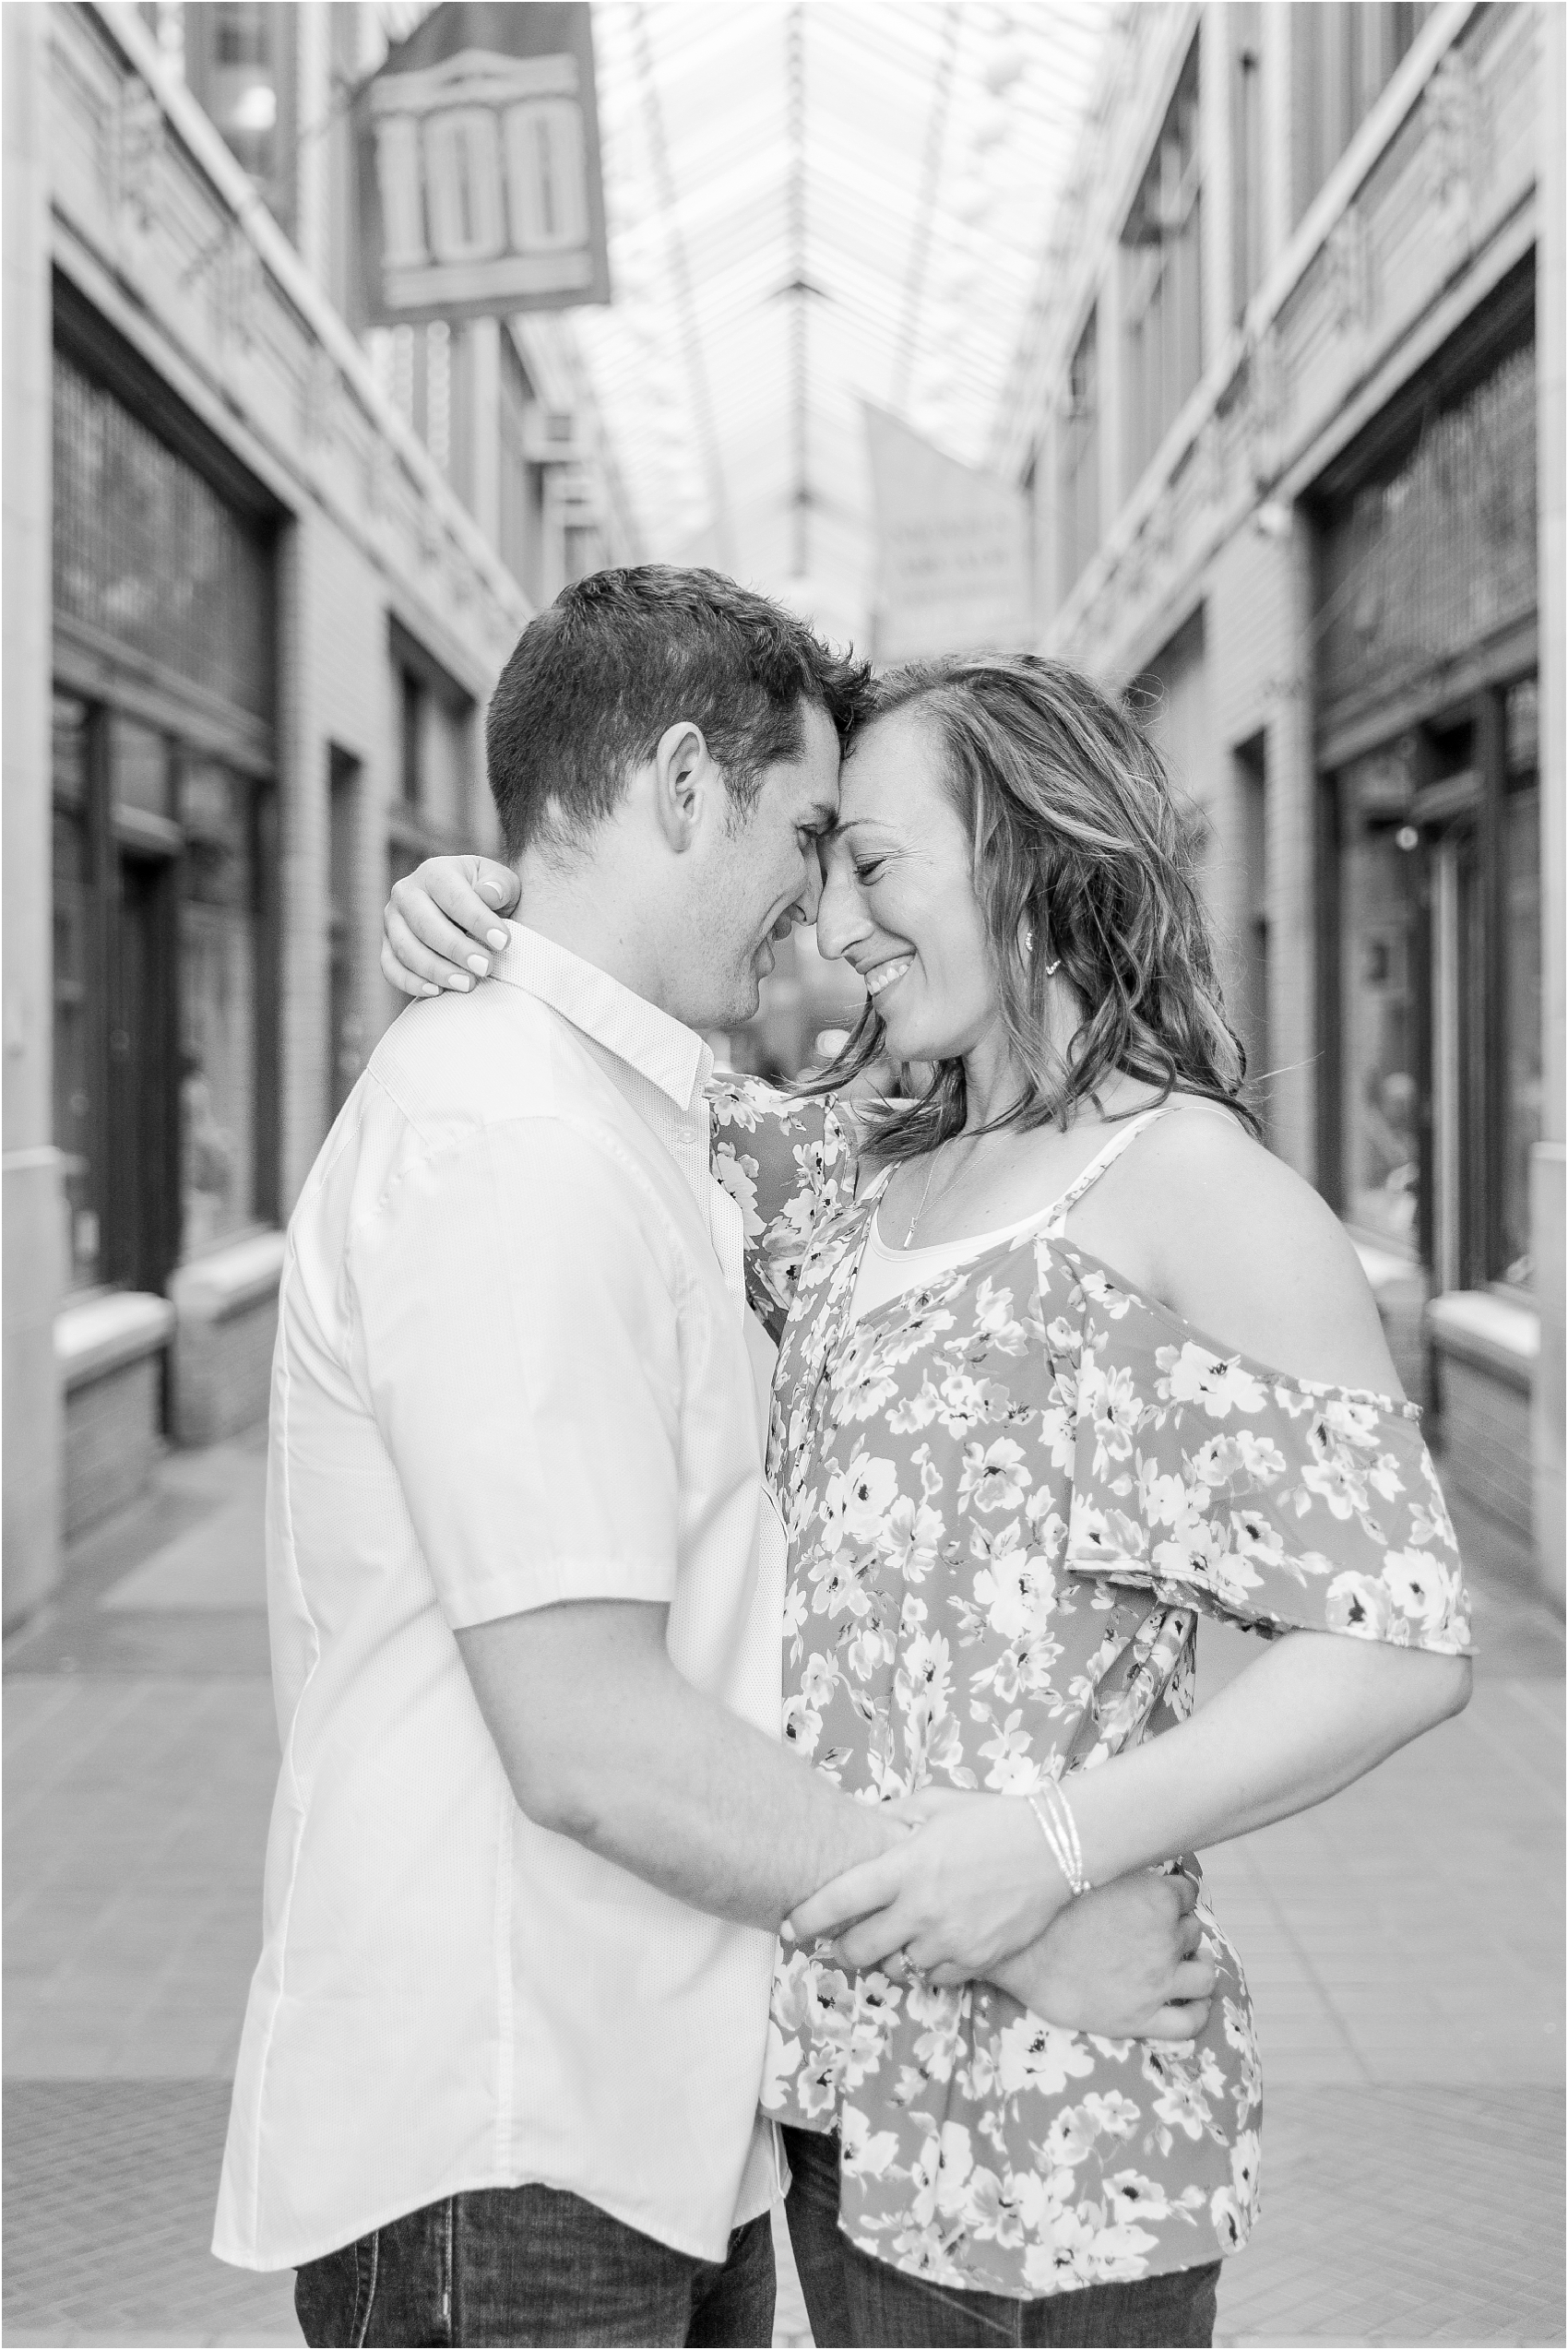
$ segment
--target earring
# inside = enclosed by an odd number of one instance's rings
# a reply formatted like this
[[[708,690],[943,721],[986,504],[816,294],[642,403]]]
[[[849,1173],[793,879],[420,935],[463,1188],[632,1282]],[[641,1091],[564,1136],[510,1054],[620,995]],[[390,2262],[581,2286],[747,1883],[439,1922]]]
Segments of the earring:
[[[1034,936],[1033,926],[1026,920],[1019,924],[1019,945],[1022,957],[1027,962],[1032,954]],[[1053,976],[1061,967],[1060,957],[1044,965],[1044,973],[1046,977]]]

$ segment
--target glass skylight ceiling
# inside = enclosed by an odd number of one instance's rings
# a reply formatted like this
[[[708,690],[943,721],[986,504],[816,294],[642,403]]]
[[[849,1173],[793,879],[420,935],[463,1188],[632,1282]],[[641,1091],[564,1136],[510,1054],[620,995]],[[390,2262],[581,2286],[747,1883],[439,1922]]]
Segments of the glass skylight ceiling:
[[[1065,5],[925,5],[922,0],[600,0],[595,25],[614,305],[575,314],[577,335],[648,556],[715,563],[797,603],[838,635],[861,634],[870,583],[869,497],[861,401],[888,408],[959,458],[983,463],[995,409],[1020,338],[1079,135],[1128,12],[1106,0],[1065,0]]]

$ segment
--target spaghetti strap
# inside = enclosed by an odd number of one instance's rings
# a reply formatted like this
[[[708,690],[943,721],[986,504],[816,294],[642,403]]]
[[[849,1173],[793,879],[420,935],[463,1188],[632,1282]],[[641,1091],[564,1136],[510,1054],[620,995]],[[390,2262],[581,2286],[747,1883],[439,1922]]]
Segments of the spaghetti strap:
[[[1177,1104],[1167,1100],[1139,1113],[1117,1130],[1048,1212],[1043,1227],[1043,1236],[1049,1239],[1063,1239],[1065,1219],[1072,1207],[1145,1129],[1173,1110]]]

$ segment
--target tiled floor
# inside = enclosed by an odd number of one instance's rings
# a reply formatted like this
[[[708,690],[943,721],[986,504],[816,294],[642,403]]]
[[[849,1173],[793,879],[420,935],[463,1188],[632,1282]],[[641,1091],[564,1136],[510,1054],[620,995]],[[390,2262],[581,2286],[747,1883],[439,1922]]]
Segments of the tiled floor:
[[[277,1753],[261,1588],[259,1440],[169,1459],[149,1503],[77,1553],[62,1603],[12,1644],[6,1656],[5,2339],[11,2344],[295,2344],[290,2279],[229,2272],[206,2252],[240,2013],[255,1950],[262,1850]],[[1531,1595],[1505,1540],[1466,1525],[1483,1657],[1472,1708],[1327,1806],[1211,1856],[1211,1890],[1247,1963],[1260,2013],[1266,2065],[1265,2215],[1252,2247],[1226,2268],[1218,2339],[1225,2344],[1530,2344],[1562,2342],[1562,1632]],[[1246,1643],[1205,1628],[1203,1687],[1210,1691],[1245,1660]],[[797,2285],[781,2275],[778,2341],[809,2341]]]

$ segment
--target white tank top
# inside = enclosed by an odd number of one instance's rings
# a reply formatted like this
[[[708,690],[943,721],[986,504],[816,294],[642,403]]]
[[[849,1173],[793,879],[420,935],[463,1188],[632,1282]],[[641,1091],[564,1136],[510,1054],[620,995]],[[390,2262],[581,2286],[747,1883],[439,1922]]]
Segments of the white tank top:
[[[1144,1129],[1176,1107],[1165,1102],[1136,1115],[1117,1130],[1058,1200],[1046,1208],[999,1228],[924,1248],[898,1249],[888,1246],[879,1230],[882,1195],[893,1171],[890,1168],[877,1180],[876,1206],[861,1253],[851,1306],[852,1324],[893,1297],[910,1289],[933,1286],[957,1267],[1001,1242],[1038,1227],[1045,1237],[1061,1237],[1069,1209]]]

